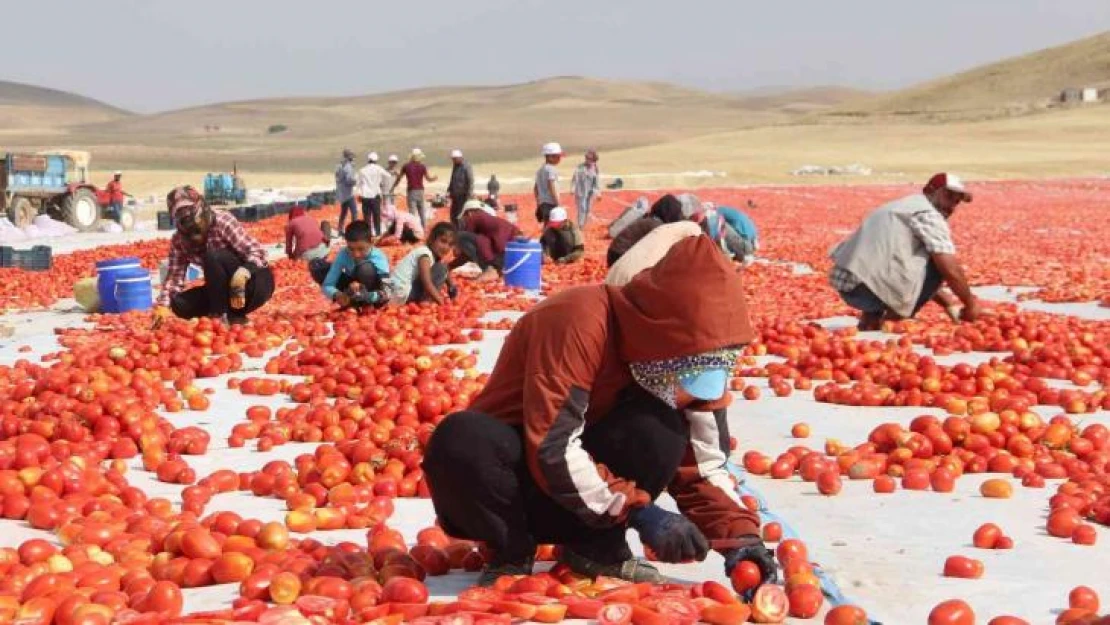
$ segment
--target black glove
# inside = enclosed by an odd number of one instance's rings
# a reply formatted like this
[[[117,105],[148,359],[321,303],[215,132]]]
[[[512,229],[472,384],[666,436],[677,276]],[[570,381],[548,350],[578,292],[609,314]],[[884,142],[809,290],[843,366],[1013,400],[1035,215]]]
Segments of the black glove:
[[[731,575],[733,569],[743,561],[750,561],[759,567],[763,583],[778,583],[778,568],[773,553],[765,547],[761,539],[755,535],[741,536],[741,540],[750,539],[750,545],[729,550],[724,554],[726,575]]]
[[[708,540],[696,526],[682,515],[669,512],[653,504],[634,510],[629,517],[630,525],[638,532],[642,542],[653,551],[659,560],[668,563],[676,563],[691,560],[703,561],[709,550]]]
[[[458,291],[457,287],[453,284],[447,284],[447,292],[448,296],[451,300],[455,300],[458,295]]]

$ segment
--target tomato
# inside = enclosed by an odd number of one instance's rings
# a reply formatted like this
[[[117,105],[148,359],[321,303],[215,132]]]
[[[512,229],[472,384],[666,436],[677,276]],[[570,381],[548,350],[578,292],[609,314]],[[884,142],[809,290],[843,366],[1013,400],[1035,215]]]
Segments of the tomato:
[[[968,579],[978,579],[983,575],[984,567],[982,562],[974,559],[956,555],[948,557],[945,562],[943,572],[944,576]]]
[[[999,616],[992,619],[988,622],[988,625],[1030,625],[1030,623],[1023,619],[1011,616],[1007,616]]]
[[[751,616],[751,609],[748,605],[736,602],[731,603],[717,604],[703,607],[700,614],[700,620],[711,625],[740,625],[748,621]]]
[[[183,605],[183,598],[181,590],[177,584],[166,581],[161,581],[156,583],[140,601],[137,606],[142,612],[155,612],[163,615],[176,616],[180,615]]]
[[[581,619],[596,619],[600,620],[599,613],[604,608],[608,606],[613,606],[628,605],[616,603],[607,604],[600,600],[569,595],[560,598],[560,601],[568,606],[567,615],[570,618]],[[629,605],[628,619],[630,620],[631,616],[631,610]]]
[[[782,623],[789,613],[789,601],[782,587],[771,584],[764,584],[757,589],[753,597],[750,605],[754,622],[761,623]]]
[[[295,602],[300,595],[302,588],[302,583],[299,577],[288,571],[275,574],[269,585],[268,592],[271,601],[280,605],[289,605]]]
[[[870,622],[866,614],[862,609],[855,606],[846,605],[843,605],[832,608],[826,615],[824,621],[824,625],[869,625]]]
[[[630,617],[633,625],[676,625],[669,618],[647,607],[637,603],[632,605]],[[600,620],[600,617],[604,615],[604,611],[599,614],[599,625],[603,624],[608,625],[608,623]]]
[[[819,474],[817,478],[817,485],[820,493],[827,496],[835,496],[842,490],[842,482],[840,476],[839,471],[835,470],[826,470]]]
[[[973,538],[973,544],[976,548],[985,549],[994,549],[999,539],[1002,535],[1002,530],[996,524],[990,523],[982,524],[974,533]]]
[[[698,619],[699,611],[690,599],[683,597],[655,596],[645,598],[641,603],[674,622],[684,625],[693,625]]]
[[[983,482],[980,487],[980,492],[983,497],[990,498],[1010,498],[1013,493],[1013,488],[1011,484],[1008,480],[1001,478],[992,478]]]
[[[493,612],[501,614],[506,614],[515,619],[527,620],[531,620],[537,612],[537,606],[523,602],[507,600],[501,600],[493,603]]]
[[[1077,586],[1070,591],[1068,597],[1070,608],[1081,608],[1098,613],[1100,606],[1100,598],[1096,591],[1089,587],[1085,586]]]
[[[426,586],[418,580],[406,577],[392,577],[383,586],[383,592],[382,601],[393,603],[423,603],[427,602],[429,594]]]
[[[789,615],[794,617],[803,618],[811,618],[817,615],[824,601],[824,597],[820,588],[809,584],[804,584],[793,587],[787,592],[787,596],[789,605]]]
[[[792,560],[808,561],[808,553],[805,544],[801,541],[797,539],[788,539],[781,542],[776,550],[776,555],[780,563],[785,566]]]
[[[1055,621],[1056,625],[1092,625],[1097,617],[1097,613],[1081,608],[1068,608],[1058,614]]]
[[[968,604],[961,600],[949,600],[941,603],[934,607],[929,614],[928,619],[928,625],[975,625],[976,617],[974,612]]]
[[[731,573],[730,578],[733,588],[737,593],[742,594],[758,586],[762,581],[762,574],[759,568],[755,563],[746,560],[738,563]]]

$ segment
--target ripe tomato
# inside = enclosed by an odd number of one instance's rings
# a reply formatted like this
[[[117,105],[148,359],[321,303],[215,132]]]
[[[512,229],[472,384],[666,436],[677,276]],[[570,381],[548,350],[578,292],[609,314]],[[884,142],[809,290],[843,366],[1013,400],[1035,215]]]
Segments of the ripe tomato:
[[[855,606],[843,605],[831,609],[826,615],[824,621],[824,625],[869,625],[870,622],[866,614],[862,609]]]
[[[384,584],[382,601],[393,603],[423,603],[427,602],[429,594],[425,585],[418,580],[407,577],[392,577]]]
[[[996,617],[989,621],[987,625],[1031,625],[1028,621],[1020,618],[1006,615]]]
[[[982,562],[971,558],[955,555],[947,558],[944,565],[943,575],[947,577],[951,577],[969,579],[978,579],[983,575],[984,567]]]
[[[817,615],[824,601],[824,597],[822,592],[818,587],[807,584],[803,584],[792,587],[787,593],[787,597],[789,601],[789,615],[793,617],[804,618],[811,618]]]
[[[758,586],[762,581],[762,574],[759,568],[755,563],[747,561],[741,561],[732,571],[730,577],[733,589],[738,593],[742,594]]]
[[[980,526],[973,535],[973,544],[976,548],[985,549],[994,549],[999,539],[1002,535],[1002,531],[1000,527],[993,523],[987,523]]]
[[[599,625],[628,625],[631,623],[633,614],[633,607],[625,603],[616,602],[605,604],[595,614]]]
[[[827,470],[820,473],[817,478],[817,485],[820,493],[827,496],[835,496],[842,490],[842,483],[839,471],[835,470]]]
[[[1098,612],[1100,605],[1100,598],[1096,591],[1089,587],[1085,586],[1077,586],[1070,591],[1068,596],[1069,602],[1069,607],[1086,609],[1092,612]]]
[[[975,625],[976,618],[974,612],[968,604],[961,600],[949,600],[941,603],[934,607],[931,611],[928,618],[928,625]]]
[[[751,601],[752,616],[755,623],[782,623],[789,613],[789,601],[782,587],[774,584],[764,584],[757,589]]]
[[[797,539],[788,539],[781,542],[776,550],[776,555],[779,561],[784,567],[793,560],[798,560],[804,562],[808,562],[808,554],[807,549],[804,543]]]

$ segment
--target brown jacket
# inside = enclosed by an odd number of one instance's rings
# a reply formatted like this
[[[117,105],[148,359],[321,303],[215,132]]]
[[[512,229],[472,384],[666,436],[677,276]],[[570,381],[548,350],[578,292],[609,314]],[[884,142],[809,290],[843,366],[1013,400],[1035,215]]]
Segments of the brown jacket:
[[[580,447],[582,430],[608,414],[621,390],[633,382],[627,362],[679,357],[750,342],[755,335],[749,323],[741,277],[707,237],[692,237],[677,244],[654,268],[644,271],[624,287],[586,286],[568,289],[545,300],[520,319],[508,337],[486,388],[472,401],[471,409],[492,415],[514,425],[524,425],[528,468],[542,490],[588,523],[601,527],[623,522],[630,510],[650,503],[648,494],[596,462]],[[727,425],[710,413],[687,411],[691,438],[685,459],[668,489],[683,511],[711,540],[758,533],[758,517],[739,502],[727,473]]]

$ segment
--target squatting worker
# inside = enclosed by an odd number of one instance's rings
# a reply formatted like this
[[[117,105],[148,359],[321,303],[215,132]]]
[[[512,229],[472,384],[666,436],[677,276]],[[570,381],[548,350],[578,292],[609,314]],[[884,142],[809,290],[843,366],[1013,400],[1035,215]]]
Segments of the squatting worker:
[[[245,324],[249,314],[267,302],[274,293],[274,277],[262,245],[245,231],[239,221],[228,212],[212,210],[197,190],[190,186],[176,188],[167,195],[167,205],[176,224],[176,231],[171,239],[167,278],[160,296],[160,304],[167,304],[175,315],[182,318],[212,317],[225,318],[229,324]],[[203,266],[205,285],[184,290],[186,271],[190,263]]]
[[[760,539],[758,517],[741,503],[726,468],[729,438],[725,410],[731,398],[726,386],[743,345],[753,339],[740,275],[706,237],[698,236],[681,241],[655,266],[620,288],[594,284],[564,290],[532,308],[509,333],[488,383],[465,411],[450,414],[436,429],[427,446],[423,466],[439,521],[449,535],[484,542],[494,553],[478,584],[492,584],[500,575],[531,574],[536,544],[561,544],[561,561],[580,574],[653,582],[663,579],[654,566],[633,557],[625,537],[629,526],[637,530],[641,540],[664,563],[704,559],[712,541],[729,540],[733,548],[722,549],[728,573],[742,560],[755,561],[768,581],[776,578],[775,561]],[[666,488],[682,513],[667,512],[653,503]]]
[[[930,299],[942,305],[953,320],[974,321],[980,314],[979,302],[972,294],[958,259],[947,221],[960,203],[973,201],[959,177],[941,172],[931,178],[921,193],[897,200],[880,207],[866,217],[859,229],[833,249],[830,255],[834,263],[829,275],[829,282],[849,306],[861,311],[859,330],[878,330],[884,319],[912,318]],[[940,289],[942,282],[947,283],[964,307],[957,311],[956,301]]]

